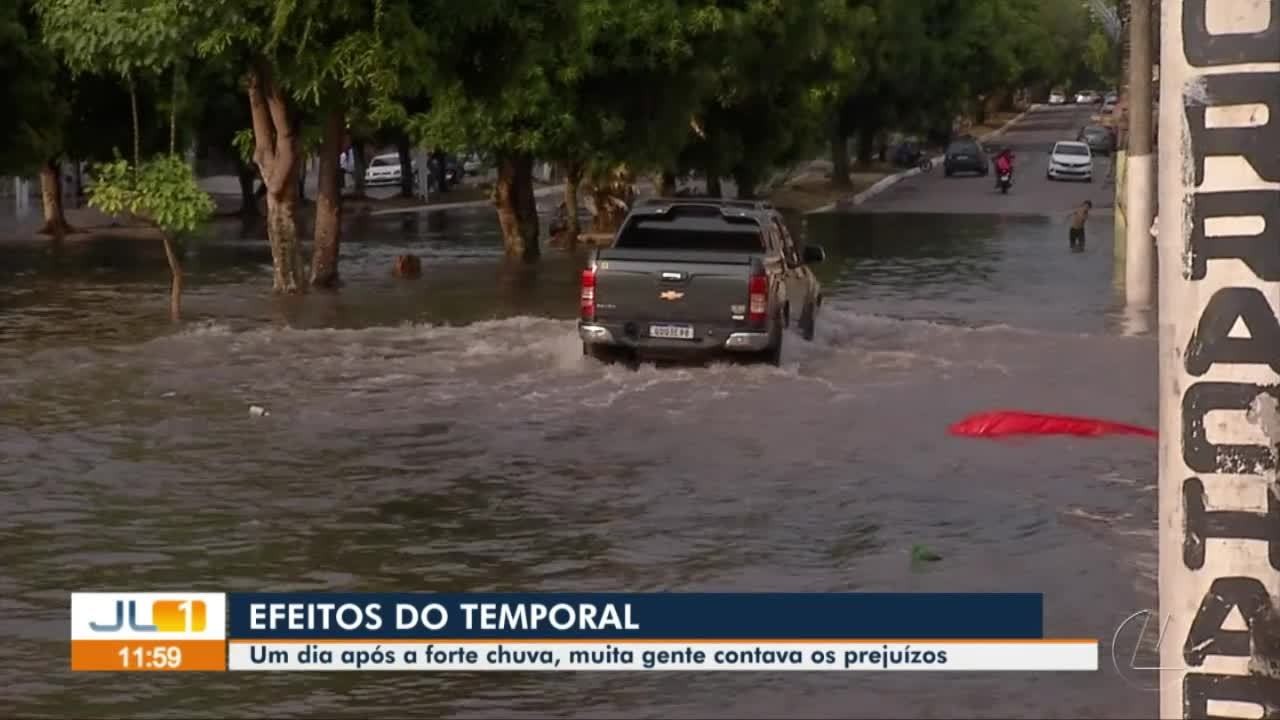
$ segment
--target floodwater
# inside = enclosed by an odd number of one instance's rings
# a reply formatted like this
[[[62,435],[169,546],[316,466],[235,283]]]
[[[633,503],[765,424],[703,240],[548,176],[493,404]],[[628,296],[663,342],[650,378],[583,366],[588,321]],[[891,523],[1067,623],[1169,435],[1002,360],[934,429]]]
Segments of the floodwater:
[[[946,426],[968,414],[1000,407],[1091,415],[1155,425],[1155,341],[1146,318],[1119,313],[1112,281],[1109,217],[1095,220],[1087,253],[1069,254],[1061,221],[1033,217],[853,215],[812,216],[793,227],[829,251],[821,272],[828,298],[814,343],[788,337],[782,367],[606,367],[583,358],[574,325],[579,259],[551,250],[537,267],[503,264],[491,210],[356,219],[343,250],[344,291],[298,299],[271,298],[266,244],[230,229],[188,247],[186,321],[178,328],[166,323],[166,272],[160,248],[129,239],[88,243],[53,252],[40,245],[0,247],[0,695],[15,716],[48,717],[1130,717],[1154,714],[1157,695],[1127,686],[1112,670],[1109,642],[1121,619],[1154,603],[1156,444],[1134,438],[998,442],[948,437]],[[187,676],[73,675],[68,671],[68,591],[142,589],[433,591],[1043,591],[1048,634],[1103,641],[1098,673],[880,674],[252,674]],[[392,280],[392,257],[405,251],[424,257],[422,280]],[[911,545],[925,544],[944,558],[922,569],[909,562]]]

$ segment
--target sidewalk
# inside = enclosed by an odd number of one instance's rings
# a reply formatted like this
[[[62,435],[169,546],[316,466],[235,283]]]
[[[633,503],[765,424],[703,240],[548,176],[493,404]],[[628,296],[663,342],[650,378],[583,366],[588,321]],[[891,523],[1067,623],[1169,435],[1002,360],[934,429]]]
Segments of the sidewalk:
[[[371,211],[368,215],[375,216],[427,212],[463,208],[492,206],[492,201],[485,199],[450,203],[426,203],[398,208],[390,208],[381,210]],[[564,184],[535,188],[533,197],[540,199],[564,193]]]

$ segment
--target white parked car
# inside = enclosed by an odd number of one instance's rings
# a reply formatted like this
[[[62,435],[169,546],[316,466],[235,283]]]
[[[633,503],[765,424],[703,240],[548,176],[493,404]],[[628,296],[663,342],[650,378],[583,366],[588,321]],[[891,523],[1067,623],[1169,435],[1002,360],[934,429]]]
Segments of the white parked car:
[[[1093,162],[1092,153],[1087,143],[1076,141],[1059,141],[1054,145],[1049,157],[1047,176],[1048,180],[1073,179],[1091,182],[1093,174]]]
[[[1066,94],[1061,90],[1051,92],[1048,98],[1048,104],[1053,105],[1064,105],[1066,102]]]
[[[398,153],[381,154],[371,159],[367,166],[365,174],[365,186],[396,185],[401,184],[402,171]],[[417,174],[416,160],[412,165],[413,173]]]

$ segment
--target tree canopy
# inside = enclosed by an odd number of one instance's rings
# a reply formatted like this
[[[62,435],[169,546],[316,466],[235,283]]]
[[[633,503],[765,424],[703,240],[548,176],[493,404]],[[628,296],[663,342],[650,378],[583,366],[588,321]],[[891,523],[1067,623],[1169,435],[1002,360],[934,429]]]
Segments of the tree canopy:
[[[30,3],[23,0],[0,6],[0,78],[0,102],[6,110],[0,114],[0,173],[26,174],[62,151],[66,123],[71,114],[70,102],[57,91],[62,72],[56,57],[41,40],[37,22]]]
[[[888,130],[946,133],[961,112],[977,118],[1020,93],[1043,93],[1053,86],[1110,82],[1119,71],[1115,47],[1077,0],[441,0],[19,0],[0,11],[0,91],[16,111],[0,119],[5,170],[19,172],[60,152],[102,158],[103,152],[73,141],[66,129],[89,122],[81,97],[112,96],[97,109],[103,127],[121,127],[120,86],[125,87],[139,143],[156,148],[167,119],[170,146],[200,132],[206,141],[228,144],[251,137],[252,156],[266,185],[278,288],[297,288],[297,244],[290,240],[293,194],[302,154],[318,151],[325,159],[342,150],[346,134],[395,138],[438,149],[481,152],[500,161],[496,201],[510,252],[536,255],[537,227],[530,176],[533,159],[555,163],[599,186],[616,175],[704,173],[713,192],[720,177],[732,177],[747,196],[773,171],[830,151],[837,169],[848,163],[847,139],[855,139],[858,159],[869,160],[874,143]],[[93,80],[82,88],[63,82],[66,76]]]

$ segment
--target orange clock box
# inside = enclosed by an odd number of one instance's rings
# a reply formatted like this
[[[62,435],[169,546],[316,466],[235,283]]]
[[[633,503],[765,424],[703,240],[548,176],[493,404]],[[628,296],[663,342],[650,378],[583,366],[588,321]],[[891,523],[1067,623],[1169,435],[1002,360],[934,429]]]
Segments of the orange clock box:
[[[140,593],[71,593],[71,635],[70,662],[72,671],[123,672],[225,672],[227,667],[225,595],[220,593],[178,592]]]
[[[226,641],[220,640],[73,640],[71,644],[71,670],[78,671],[174,672],[189,671],[226,671]]]

